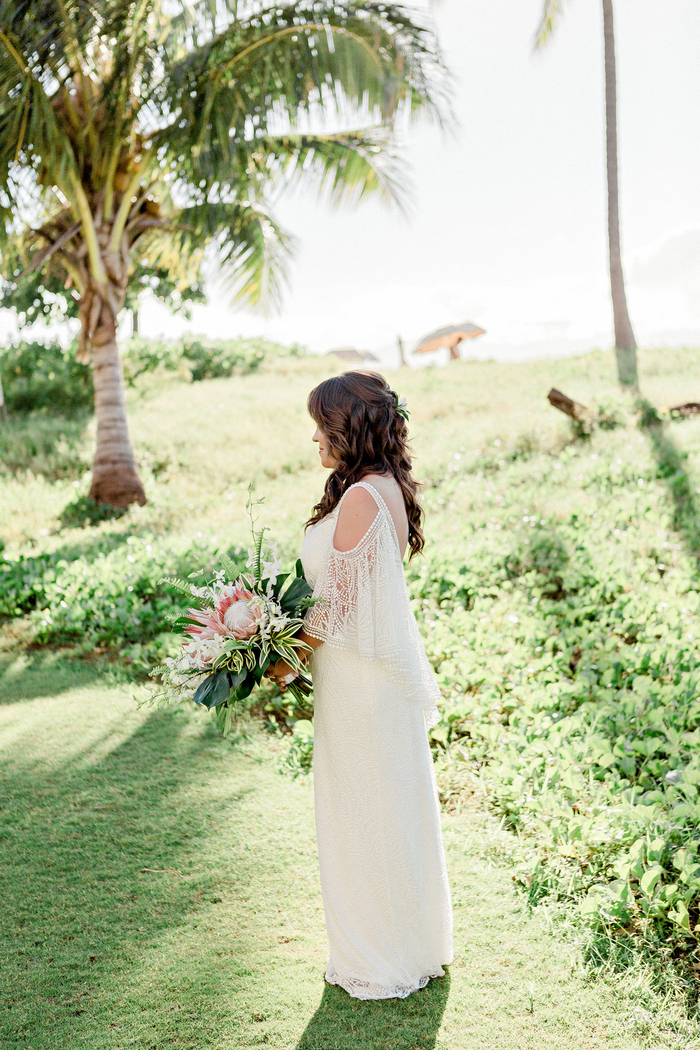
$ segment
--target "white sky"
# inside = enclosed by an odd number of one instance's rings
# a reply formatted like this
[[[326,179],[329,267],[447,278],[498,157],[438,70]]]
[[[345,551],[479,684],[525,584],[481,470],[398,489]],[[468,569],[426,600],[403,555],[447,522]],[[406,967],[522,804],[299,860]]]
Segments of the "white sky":
[[[186,328],[216,336],[263,333],[285,342],[300,340],[317,352],[344,345],[390,353],[399,333],[410,343],[432,327],[471,319],[489,331],[469,348],[479,356],[519,358],[572,352],[611,344],[605,209],[602,12],[599,0],[569,0],[555,36],[543,51],[533,54],[532,41],[541,8],[540,0],[443,0],[433,8],[439,35],[455,80],[454,108],[460,125],[452,138],[423,122],[411,125],[404,152],[413,186],[411,217],[372,201],[350,211],[332,210],[307,192],[280,198],[275,214],[299,242],[282,314],[269,320],[229,308],[225,291],[212,287],[210,306],[196,308],[192,323],[173,320],[155,303],[144,304],[141,317],[143,335],[174,334]],[[622,237],[632,319],[641,345],[700,342],[700,4],[695,0],[616,0]]]

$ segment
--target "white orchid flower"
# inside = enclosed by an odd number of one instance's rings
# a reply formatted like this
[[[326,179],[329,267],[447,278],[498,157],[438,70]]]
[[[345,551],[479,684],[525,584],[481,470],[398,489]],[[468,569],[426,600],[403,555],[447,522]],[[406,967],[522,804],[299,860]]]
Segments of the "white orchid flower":
[[[276,583],[277,579],[281,572],[282,568],[282,563],[281,559],[272,557],[274,560],[263,562],[262,578],[267,578],[272,586]]]

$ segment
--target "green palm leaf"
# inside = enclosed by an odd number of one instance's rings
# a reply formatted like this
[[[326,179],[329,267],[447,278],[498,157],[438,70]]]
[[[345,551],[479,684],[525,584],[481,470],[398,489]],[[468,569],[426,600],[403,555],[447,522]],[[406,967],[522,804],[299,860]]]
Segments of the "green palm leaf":
[[[535,48],[539,48],[546,44],[552,34],[559,19],[563,12],[564,3],[563,0],[544,0],[543,9],[541,19],[534,38]]]
[[[292,248],[291,239],[272,215],[271,196],[291,183],[306,181],[337,203],[353,203],[372,193],[398,201],[405,181],[392,147],[395,123],[420,112],[449,121],[448,79],[429,23],[403,5],[375,0],[304,0],[294,3],[224,0],[0,0],[0,274],[6,282],[2,304],[23,299],[22,282],[44,280],[48,289],[79,309],[81,360],[96,350],[112,358],[108,373],[118,386],[117,318],[147,264],[159,270],[165,287],[199,287],[206,254],[213,255],[229,278],[234,297],[269,309],[279,303]],[[145,498],[137,473],[123,404],[119,419],[101,427],[102,408],[120,401],[116,389],[98,398],[98,441],[91,497],[120,506]]]

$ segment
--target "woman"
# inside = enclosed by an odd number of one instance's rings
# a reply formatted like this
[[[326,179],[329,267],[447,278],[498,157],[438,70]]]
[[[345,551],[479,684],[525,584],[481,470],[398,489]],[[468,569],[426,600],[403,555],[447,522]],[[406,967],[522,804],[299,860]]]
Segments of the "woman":
[[[416,482],[412,476],[404,411],[382,375],[349,371],[320,383],[309,395],[308,409],[315,422],[321,465],[331,470],[323,495],[308,522],[301,558],[318,602],[306,613],[304,639],[311,648],[315,703],[314,782],[319,860],[330,955],[325,979],[360,999],[404,998],[444,973],[442,966],[452,961],[451,901],[440,828],[437,790],[425,726],[437,722],[437,685],[431,673],[409,600],[401,562],[408,546],[411,558],[424,547]],[[271,671],[282,687],[291,680],[289,667],[281,660]]]

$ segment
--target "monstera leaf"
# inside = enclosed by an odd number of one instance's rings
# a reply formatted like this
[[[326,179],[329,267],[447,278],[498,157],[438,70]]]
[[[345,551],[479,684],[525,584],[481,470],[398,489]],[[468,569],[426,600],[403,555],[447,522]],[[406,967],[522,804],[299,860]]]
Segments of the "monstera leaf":
[[[226,701],[231,693],[230,677],[228,671],[221,671],[210,676],[198,687],[193,698],[196,703],[211,709]]]

